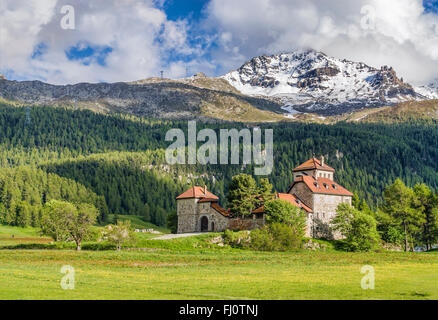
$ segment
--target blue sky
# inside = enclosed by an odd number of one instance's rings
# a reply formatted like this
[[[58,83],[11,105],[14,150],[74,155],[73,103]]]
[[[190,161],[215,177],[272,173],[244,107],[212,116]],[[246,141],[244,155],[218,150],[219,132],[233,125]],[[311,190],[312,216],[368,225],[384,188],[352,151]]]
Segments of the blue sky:
[[[427,13],[428,12],[438,13],[438,0],[424,0],[423,3],[423,4]]]
[[[199,20],[202,15],[202,11],[207,3],[208,5],[208,0],[169,0],[164,3],[163,7],[167,15],[170,20],[175,20],[188,18],[194,20]]]
[[[138,0],[133,2],[112,0],[2,0],[2,4],[12,13],[0,18],[0,33],[7,36],[0,40],[0,72],[10,79],[21,80],[40,80],[53,83],[99,82],[130,81],[159,75],[162,69],[168,78],[178,78],[198,72],[203,72],[210,76],[219,76],[238,67],[254,56],[290,51],[302,48],[312,48],[336,57],[365,62],[371,66],[392,65],[402,77],[412,82],[424,82],[438,77],[438,0],[159,0]],[[60,30],[60,21],[65,17],[60,8],[74,2],[76,26],[74,30]],[[370,5],[376,9],[376,28],[370,31],[361,26],[364,7]]]

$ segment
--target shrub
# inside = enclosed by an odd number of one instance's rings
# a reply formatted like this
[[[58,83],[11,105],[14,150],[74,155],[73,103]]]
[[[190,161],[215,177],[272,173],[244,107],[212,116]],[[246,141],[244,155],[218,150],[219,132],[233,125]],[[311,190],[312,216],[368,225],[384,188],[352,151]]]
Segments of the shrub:
[[[303,237],[303,232],[299,229],[295,228],[294,226],[290,226],[283,224],[275,223],[270,226],[270,230],[277,248],[277,251],[284,251],[292,249],[300,249]]]
[[[248,247],[254,250],[261,251],[275,251],[276,246],[275,246],[273,237],[268,226],[262,227],[264,228],[253,230],[251,233],[251,239],[249,244]]]
[[[359,252],[364,251],[364,252],[371,251],[378,249],[380,245],[380,238],[378,233],[376,220],[371,216],[362,212],[347,204],[344,203],[339,205],[336,216],[331,222],[333,225],[333,230],[341,233],[345,238],[340,242],[342,242],[341,246],[347,251]]]
[[[244,248],[249,243],[250,239],[250,233],[251,232],[247,231],[234,232],[230,230],[226,230],[222,236],[224,244],[229,245],[236,248]]]
[[[302,238],[302,234],[294,228],[284,224],[275,223],[265,226],[260,229],[254,230],[251,234],[250,248],[254,250],[261,251],[285,251],[296,250],[301,248]]]
[[[238,232],[234,232],[229,230],[225,231],[223,235],[224,243],[235,248],[244,248],[259,251],[287,251],[300,249],[302,242],[302,234],[292,227],[284,224],[274,223],[270,225],[267,225],[260,229],[256,229],[251,232],[246,231]]]
[[[270,224],[278,223],[286,225],[292,227],[297,235],[301,235],[301,239],[304,236],[306,227],[306,217],[304,212],[299,208],[295,206],[289,202],[284,200],[277,199],[277,200],[268,201],[265,205],[266,220]]]

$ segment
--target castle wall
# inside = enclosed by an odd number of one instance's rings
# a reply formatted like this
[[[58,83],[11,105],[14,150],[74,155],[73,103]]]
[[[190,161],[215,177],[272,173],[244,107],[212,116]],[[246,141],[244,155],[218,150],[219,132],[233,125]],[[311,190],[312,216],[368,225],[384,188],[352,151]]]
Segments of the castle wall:
[[[313,216],[311,221],[309,221],[309,225],[311,230],[311,233],[314,238],[320,238],[337,239],[341,238],[341,234],[333,234],[330,229],[330,221],[337,215],[336,210],[340,203],[347,203],[351,205],[352,197],[348,196],[333,195],[317,194],[313,194],[313,201],[314,205],[313,210]]]
[[[227,230],[229,223],[229,218],[225,217],[211,207],[211,203],[207,202],[203,203],[198,203],[199,199],[183,199],[177,201],[178,229],[177,233],[190,233],[201,232],[201,219],[205,216],[208,220],[208,232],[221,232]]]
[[[178,200],[177,203],[178,227],[178,233],[188,233],[197,232],[196,230],[198,222],[198,215],[196,205],[197,199],[184,199],[182,200]]]
[[[211,203],[200,203],[198,207],[198,211],[199,217],[197,221],[197,232],[201,232],[201,220],[204,216],[208,218],[208,232],[223,232],[228,228],[229,218],[225,217],[221,214],[211,207]],[[212,222],[214,225],[213,227]]]
[[[263,227],[265,224],[265,220],[264,216],[256,218],[255,216],[251,216],[253,217],[248,217],[243,219],[239,218],[237,218],[229,219],[229,221],[227,229],[235,231],[253,230],[259,228]]]

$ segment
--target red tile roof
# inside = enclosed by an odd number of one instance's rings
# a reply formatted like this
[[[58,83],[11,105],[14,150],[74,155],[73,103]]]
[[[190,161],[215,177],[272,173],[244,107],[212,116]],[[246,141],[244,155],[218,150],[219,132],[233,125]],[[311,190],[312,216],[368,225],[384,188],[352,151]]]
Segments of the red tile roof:
[[[311,213],[313,212],[311,208],[310,208],[306,205],[294,195],[288,194],[279,193],[276,195],[276,199],[279,199],[287,201],[295,206],[300,208],[306,211],[307,212]],[[252,212],[253,214],[257,214],[264,213],[265,209],[263,205]]]
[[[320,160],[316,158],[312,158],[294,169],[293,171],[295,172],[300,171],[311,170],[315,169],[328,171],[335,172],[335,169],[334,169],[329,166],[325,164],[322,166]]]
[[[231,217],[231,213],[230,215],[229,209],[228,211],[221,207],[221,206],[214,202],[215,203],[211,203],[211,207],[219,213],[226,217]]]
[[[194,198],[198,199],[202,199],[206,198],[210,199],[219,200],[219,198],[207,190],[204,194],[204,188],[196,186],[188,190],[176,198],[177,200]]]
[[[313,211],[311,208],[306,205],[298,198],[294,195],[290,194],[281,193],[277,194],[277,198],[283,200],[287,201],[292,204],[302,209],[303,209],[307,212],[312,213]]]
[[[310,190],[314,193],[323,194],[327,194],[347,196],[353,196],[353,194],[349,191],[343,187],[329,179],[325,178],[316,178],[309,176],[302,176],[297,178],[290,188],[288,192],[291,190],[296,183],[301,183],[301,182],[305,183]]]

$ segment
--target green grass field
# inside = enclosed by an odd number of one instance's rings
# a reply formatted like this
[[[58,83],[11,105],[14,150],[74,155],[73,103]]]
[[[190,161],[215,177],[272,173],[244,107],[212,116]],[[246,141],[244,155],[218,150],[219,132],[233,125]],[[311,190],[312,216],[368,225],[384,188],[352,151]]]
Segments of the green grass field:
[[[140,217],[136,216],[126,215],[118,215],[116,219],[124,221],[127,220],[131,222],[131,227],[137,229],[153,229],[162,233],[170,233],[170,232],[167,228],[163,227],[159,227],[151,223],[143,221]],[[115,215],[111,214],[110,214],[108,218],[113,223],[115,223]]]
[[[6,246],[11,246],[19,244],[31,244],[35,243],[40,244],[46,244],[53,241],[53,240],[45,237],[41,237],[38,229],[34,228],[27,228],[11,227],[0,225],[0,248]]]
[[[34,250],[0,251],[0,299],[267,299],[438,299],[438,254],[414,254],[392,253],[370,254],[326,253],[261,253],[227,250],[202,250],[178,251],[166,249],[134,252],[98,252],[50,251]],[[376,271],[375,290],[362,290],[360,283],[363,276],[360,271],[363,265],[372,265]],[[75,290],[61,290],[60,283],[63,276],[60,272],[63,265],[69,265],[75,268]]]
[[[207,240],[217,235],[203,235],[198,237],[163,241],[150,240],[146,237],[140,239],[140,249],[119,252],[110,251],[36,250],[0,250],[0,299],[212,299],[216,300],[239,299],[438,299],[438,252],[424,253],[348,253],[332,251],[322,252],[269,253],[238,250],[211,246]],[[60,285],[62,277],[61,268],[67,264],[75,268],[75,290],[63,290]],[[375,290],[365,290],[361,289],[361,267],[371,265],[375,270]],[[38,236],[31,230],[21,230],[23,236]],[[1,227],[0,237],[11,231],[9,227]],[[19,230],[14,228],[17,235]]]

